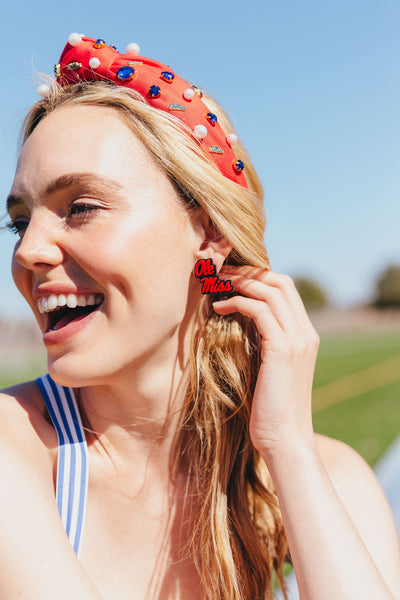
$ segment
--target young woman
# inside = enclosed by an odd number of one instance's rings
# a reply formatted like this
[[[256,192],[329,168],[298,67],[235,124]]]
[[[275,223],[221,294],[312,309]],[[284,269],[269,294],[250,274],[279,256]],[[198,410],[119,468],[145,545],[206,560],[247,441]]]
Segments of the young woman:
[[[131,45],[125,55],[100,41],[73,33],[56,67],[57,81],[26,117],[17,171],[8,200],[9,226],[18,236],[11,266],[15,283],[28,302],[41,329],[48,356],[48,376],[3,390],[1,398],[0,466],[3,490],[0,501],[1,599],[170,600],[251,600],[272,599],[272,574],[275,569],[283,587],[282,563],[292,559],[302,600],[396,600],[400,598],[400,553],[392,513],[372,470],[348,444],[313,433],[311,413],[312,382],[319,341],[290,276],[272,272],[263,240],[265,222],[260,181],[221,107],[160,63],[139,56]]]

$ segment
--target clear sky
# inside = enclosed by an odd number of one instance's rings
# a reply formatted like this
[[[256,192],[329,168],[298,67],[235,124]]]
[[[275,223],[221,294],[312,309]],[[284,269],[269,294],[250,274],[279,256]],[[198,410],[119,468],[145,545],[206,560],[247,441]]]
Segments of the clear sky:
[[[233,0],[114,2],[71,0],[64,5],[46,0],[39,2],[7,2],[2,10],[1,55],[2,86],[0,118],[0,187],[2,208],[12,183],[16,164],[18,131],[27,108],[38,99],[35,72],[51,73],[71,32],[77,32],[115,44],[123,52],[130,41],[139,43],[142,54],[166,63],[179,74],[207,90],[227,108],[241,139],[245,142],[266,190],[265,205],[268,223],[265,240],[273,271],[310,276],[322,284],[335,304],[345,306],[370,299],[378,274],[390,263],[400,264],[400,163],[400,2],[396,0]],[[29,317],[29,311],[13,284],[10,273],[10,259],[14,240],[9,232],[0,233],[0,318],[9,315]]]

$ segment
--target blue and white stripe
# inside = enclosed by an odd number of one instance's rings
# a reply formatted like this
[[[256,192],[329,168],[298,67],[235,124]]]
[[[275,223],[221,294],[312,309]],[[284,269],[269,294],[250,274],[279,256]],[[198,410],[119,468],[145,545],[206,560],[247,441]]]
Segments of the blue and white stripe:
[[[50,416],[56,429],[59,443],[58,452],[56,498],[58,508],[63,525],[73,548],[79,559],[86,511],[89,469],[88,451],[84,431],[75,396],[72,388],[64,387],[54,382],[48,374],[36,380],[44,399]]]

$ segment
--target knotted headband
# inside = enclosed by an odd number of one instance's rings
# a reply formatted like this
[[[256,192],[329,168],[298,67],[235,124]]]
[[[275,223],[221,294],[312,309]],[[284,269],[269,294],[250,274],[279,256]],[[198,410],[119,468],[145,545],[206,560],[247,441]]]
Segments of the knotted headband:
[[[64,86],[82,81],[99,80],[109,80],[117,85],[132,88],[139,92],[150,105],[166,112],[174,114],[191,129],[193,136],[208,154],[222,173],[230,179],[246,188],[248,187],[243,173],[244,165],[236,156],[231,146],[238,140],[234,133],[226,135],[218,121],[217,115],[211,112],[202,99],[202,92],[198,87],[189,84],[164,64],[139,55],[139,47],[135,44],[129,44],[125,55],[121,53],[112,45],[108,45],[101,39],[95,39],[75,33],[71,34],[58,62],[53,69],[59,85]],[[49,88],[41,85],[38,90],[41,95],[45,96]]]

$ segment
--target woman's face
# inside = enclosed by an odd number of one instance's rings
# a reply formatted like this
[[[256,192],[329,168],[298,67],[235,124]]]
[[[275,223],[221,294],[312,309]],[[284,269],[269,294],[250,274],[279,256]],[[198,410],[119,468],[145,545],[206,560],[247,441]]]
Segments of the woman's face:
[[[43,119],[25,143],[21,153],[9,200],[9,213],[19,232],[12,263],[14,281],[32,309],[43,333],[48,353],[49,372],[61,384],[75,386],[100,383],[135,362],[139,368],[142,360],[162,360],[163,353],[177,348],[179,325],[187,323],[199,299],[200,286],[191,275],[202,237],[200,218],[188,216],[179,204],[178,196],[171,182],[155,163],[151,155],[112,108],[79,105],[61,107]],[[61,306],[55,311],[45,312],[56,304]]]

